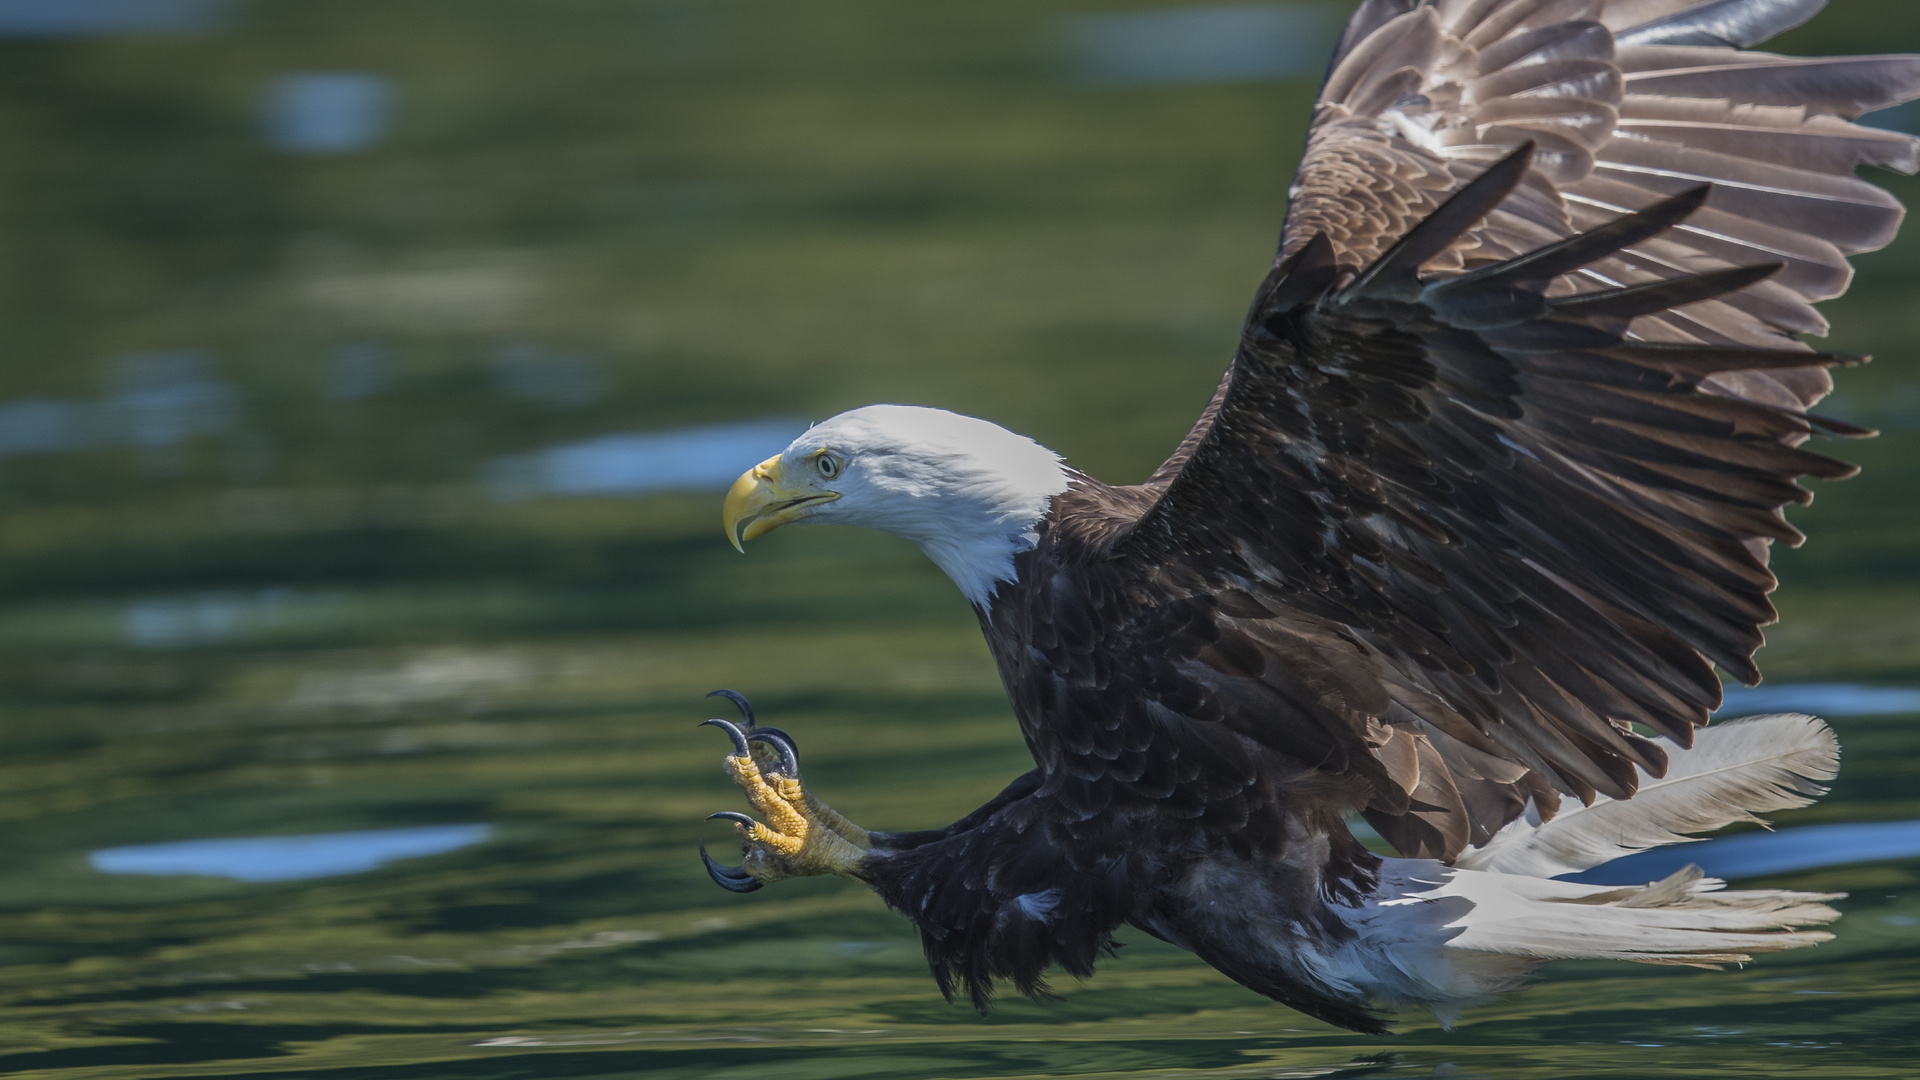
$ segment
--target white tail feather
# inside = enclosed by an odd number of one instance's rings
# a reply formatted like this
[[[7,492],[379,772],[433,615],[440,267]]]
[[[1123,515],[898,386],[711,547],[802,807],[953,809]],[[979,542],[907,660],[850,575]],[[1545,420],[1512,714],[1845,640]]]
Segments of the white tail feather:
[[[1476,908],[1461,921],[1463,930],[1446,947],[1542,960],[1584,958],[1704,966],[1748,961],[1753,953],[1784,950],[1829,940],[1831,934],[1795,928],[1834,921],[1839,913],[1824,904],[1838,895],[1771,890],[1724,891],[1724,883],[1690,866],[1661,881],[1649,885],[1620,888],[1531,879],[1518,887],[1510,875],[1489,877],[1467,870],[1454,879],[1451,891],[1476,896]]]
[[[1708,832],[1735,822],[1765,823],[1757,814],[1807,805],[1827,791],[1822,784],[1837,775],[1839,747],[1832,730],[1818,718],[1793,713],[1743,718],[1699,730],[1692,749],[1669,749],[1670,765],[1664,779],[1643,774],[1639,790],[1629,802],[1599,796],[1591,806],[1569,805],[1544,824],[1533,805],[1481,847],[1466,849],[1454,864],[1463,869],[1545,878],[1580,871],[1653,847],[1698,839],[1684,834]]]
[[[1511,987],[1541,963],[1561,959],[1614,959],[1661,964],[1708,966],[1745,962],[1755,954],[1818,944],[1832,935],[1810,928],[1839,917],[1825,902],[1838,896],[1778,890],[1725,890],[1723,883],[1690,866],[1661,881],[1626,888],[1551,880],[1648,848],[1687,840],[1734,822],[1760,822],[1759,813],[1807,805],[1837,773],[1839,743],[1825,723],[1811,716],[1782,714],[1743,719],[1705,728],[1691,749],[1672,751],[1665,778],[1646,776],[1631,802],[1600,798],[1591,806],[1572,805],[1544,824],[1532,808],[1482,847],[1467,850],[1451,868],[1433,860],[1384,860],[1377,889],[1357,908],[1341,914],[1356,936],[1336,954],[1318,957],[1317,976],[1338,989],[1358,988],[1380,1001],[1426,1005],[1448,1026],[1461,1009]]]
[[[1690,867],[1649,885],[1620,888],[1449,867],[1435,861],[1389,859],[1383,865],[1378,890],[1356,909],[1340,911],[1356,938],[1338,953],[1314,957],[1317,977],[1340,988],[1354,987],[1385,1003],[1425,1005],[1448,1027],[1460,1010],[1518,985],[1535,966],[1560,959],[1611,959],[1658,964],[1709,967],[1745,962],[1755,954],[1814,945],[1833,935],[1803,928],[1833,921],[1840,914],[1825,903],[1838,895],[1772,890],[1724,890],[1724,883]]]
[[[1747,961],[1755,954],[1809,946],[1832,938],[1815,927],[1838,918],[1827,894],[1774,890],[1732,890],[1691,865],[1660,881],[1629,887],[1576,883],[1553,878],[1737,821],[1758,822],[1757,813],[1807,805],[1837,772],[1838,742],[1823,721],[1804,715],[1769,715],[1714,725],[1700,732],[1694,748],[1672,751],[1666,778],[1646,777],[1633,800],[1569,807],[1544,824],[1533,813],[1501,830],[1484,848],[1470,849],[1452,867],[1436,860],[1384,858],[1374,888],[1356,902],[1331,903],[1327,909],[1349,932],[1332,936],[1308,932],[1282,889],[1234,887],[1233,882],[1267,880],[1246,858],[1222,853],[1195,868],[1196,889],[1208,895],[1233,893],[1239,900],[1213,929],[1227,948],[1260,950],[1250,960],[1362,1009],[1374,1004],[1426,1006],[1448,1027],[1461,1010],[1518,985],[1536,966],[1560,959],[1603,959],[1708,967]]]

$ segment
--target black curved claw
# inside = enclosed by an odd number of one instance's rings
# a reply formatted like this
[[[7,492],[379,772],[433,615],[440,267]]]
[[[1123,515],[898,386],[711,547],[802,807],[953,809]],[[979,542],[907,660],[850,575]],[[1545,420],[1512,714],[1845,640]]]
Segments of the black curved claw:
[[[717,726],[721,728],[728,734],[734,745],[736,756],[751,757],[751,750],[746,732],[732,722],[716,718],[703,720],[699,726]]]
[[[764,883],[752,877],[741,868],[729,867],[716,862],[708,853],[702,842],[699,851],[704,864],[712,880],[723,888],[736,893],[748,893],[762,888]]]
[[[767,733],[784,739],[787,746],[791,747],[797,756],[797,742],[786,730],[772,726],[758,726],[752,729],[754,733]]]
[[[770,727],[756,728],[747,738],[748,743],[763,742],[774,747],[781,757],[780,772],[785,777],[797,779],[800,775],[797,749],[791,737],[779,729]]]
[[[755,716],[753,708],[745,696],[735,691],[728,689],[719,689],[709,693],[706,697],[724,697],[733,702],[738,708],[741,714],[744,725],[750,729],[755,727]]]
[[[750,816],[737,811],[722,811],[708,815],[707,820],[723,819],[733,821],[743,825],[750,829],[758,823]]]

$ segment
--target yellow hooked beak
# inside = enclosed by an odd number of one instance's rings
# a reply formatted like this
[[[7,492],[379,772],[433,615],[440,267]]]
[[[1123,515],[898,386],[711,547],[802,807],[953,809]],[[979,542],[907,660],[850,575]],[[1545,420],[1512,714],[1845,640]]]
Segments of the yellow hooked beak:
[[[728,538],[736,549],[744,552],[743,541],[755,539],[799,518],[805,517],[813,506],[838,499],[839,493],[788,485],[783,478],[780,455],[775,455],[743,474],[730,488],[723,505],[723,524]]]

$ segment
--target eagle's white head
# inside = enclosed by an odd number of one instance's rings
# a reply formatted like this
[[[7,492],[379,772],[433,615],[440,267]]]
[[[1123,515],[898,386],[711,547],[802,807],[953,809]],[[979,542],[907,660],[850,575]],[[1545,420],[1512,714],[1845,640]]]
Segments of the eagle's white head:
[[[986,421],[941,410],[900,405],[875,405],[846,412],[810,428],[786,449],[740,476],[725,499],[724,526],[735,547],[793,521],[849,524],[886,530],[914,541],[950,577],[972,603],[984,606],[999,582],[1013,578],[1013,557],[1036,543],[1035,529],[1054,497],[1068,488],[1068,473],[1059,456],[1027,438]]]

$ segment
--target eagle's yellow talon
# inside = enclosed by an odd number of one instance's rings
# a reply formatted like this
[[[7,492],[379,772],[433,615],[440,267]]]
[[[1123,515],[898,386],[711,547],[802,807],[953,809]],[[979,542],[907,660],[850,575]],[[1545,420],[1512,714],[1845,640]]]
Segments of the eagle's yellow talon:
[[[731,819],[743,843],[744,862],[738,872],[707,862],[716,882],[734,891],[744,891],[741,875],[761,884],[787,877],[827,874],[852,875],[871,845],[869,834],[846,820],[807,792],[798,774],[797,753],[790,738],[775,729],[755,733],[723,720],[710,720],[705,723],[723,728],[734,742],[736,750],[723,759],[723,769],[746,796],[748,803],[765,821],[758,821],[731,811],[713,816]]]

